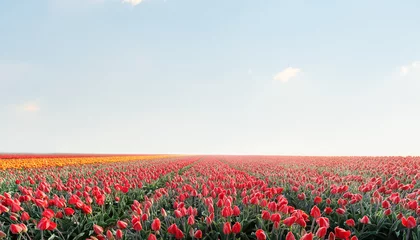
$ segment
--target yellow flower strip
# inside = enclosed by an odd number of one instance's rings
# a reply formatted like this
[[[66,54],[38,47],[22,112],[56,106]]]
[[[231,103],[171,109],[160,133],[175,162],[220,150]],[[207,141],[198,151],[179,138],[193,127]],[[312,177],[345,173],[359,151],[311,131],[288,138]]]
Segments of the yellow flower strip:
[[[48,167],[57,167],[71,165],[77,165],[88,164],[103,163],[122,162],[142,160],[149,160],[167,158],[177,156],[175,155],[140,155],[138,156],[107,156],[85,157],[68,157],[46,158],[36,158],[14,159],[0,159],[0,170],[11,169],[37,168]]]

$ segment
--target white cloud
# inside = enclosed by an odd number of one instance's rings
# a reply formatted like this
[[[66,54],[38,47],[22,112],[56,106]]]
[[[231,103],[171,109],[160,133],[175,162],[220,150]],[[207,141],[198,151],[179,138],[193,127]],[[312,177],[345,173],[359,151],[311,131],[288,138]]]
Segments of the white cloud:
[[[25,103],[17,106],[18,110],[28,112],[37,112],[41,110],[40,105],[36,102],[27,102]]]
[[[418,71],[420,71],[420,61],[415,61],[410,64],[406,65],[400,67],[400,75],[403,76],[407,76],[412,73]]]
[[[143,1],[141,0],[123,0],[123,3],[128,3],[134,6],[139,4]]]
[[[285,69],[278,73],[274,76],[274,80],[277,80],[283,82],[287,82],[291,79],[297,76],[301,71],[301,69],[297,68],[289,67]]]

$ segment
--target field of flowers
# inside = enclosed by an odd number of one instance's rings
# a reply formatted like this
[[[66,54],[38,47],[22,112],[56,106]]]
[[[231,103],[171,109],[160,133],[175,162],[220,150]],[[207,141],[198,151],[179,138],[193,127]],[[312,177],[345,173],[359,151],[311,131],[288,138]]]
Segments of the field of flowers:
[[[420,239],[420,157],[298,157],[276,156],[191,156],[151,155],[135,156],[131,155],[117,156],[91,155],[45,155],[41,156],[21,155],[0,156],[0,239],[60,239],[64,240],[89,239],[109,240],[114,239],[230,239],[284,240],[303,239]]]

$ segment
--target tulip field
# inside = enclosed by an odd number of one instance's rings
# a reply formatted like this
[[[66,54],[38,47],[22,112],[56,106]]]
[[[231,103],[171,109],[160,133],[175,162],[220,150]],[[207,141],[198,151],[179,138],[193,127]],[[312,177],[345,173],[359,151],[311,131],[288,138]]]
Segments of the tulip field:
[[[222,240],[251,239],[263,240],[358,239],[420,239],[420,157],[351,157],[241,156],[146,155],[0,155],[0,239],[56,240],[171,239],[218,239]]]

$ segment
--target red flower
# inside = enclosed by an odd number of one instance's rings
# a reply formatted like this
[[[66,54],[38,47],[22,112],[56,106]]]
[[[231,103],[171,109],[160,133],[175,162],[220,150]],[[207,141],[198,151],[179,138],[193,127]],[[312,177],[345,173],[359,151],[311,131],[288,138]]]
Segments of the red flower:
[[[288,234],[286,236],[286,240],[296,240],[295,237],[292,232],[288,232]]]
[[[134,221],[133,228],[135,231],[141,231],[142,230],[142,226],[140,221],[136,221],[135,223]]]
[[[289,227],[291,226],[296,222],[297,218],[294,216],[290,216],[292,217],[289,217],[284,220],[283,221],[284,224]]]
[[[201,239],[202,237],[202,231],[201,230],[197,230],[194,234],[194,238]]]
[[[61,219],[63,218],[63,212],[62,211],[58,211],[55,215],[56,218]]]
[[[315,205],[311,210],[310,213],[311,216],[316,219],[320,217],[321,217],[321,212],[319,208]]]
[[[109,230],[107,230],[106,235],[107,239],[112,240],[114,239],[113,233]]]
[[[190,215],[187,221],[188,225],[192,226],[193,224],[194,226],[195,220],[195,219],[193,215]]]
[[[83,213],[87,214],[91,214],[92,212],[92,208],[88,205],[84,204],[82,207],[82,209]]]
[[[274,213],[276,214],[272,214],[271,217],[271,221],[274,222],[280,222],[281,218],[280,214],[278,213]]]
[[[325,217],[321,217],[317,219],[316,220],[317,224],[321,227],[324,227],[329,228],[330,224],[329,223],[329,219]]]
[[[362,217],[362,219],[358,220],[363,224],[368,224],[369,223],[369,219],[366,215]]]
[[[230,234],[232,230],[231,228],[231,224],[230,222],[226,222],[223,227],[223,233],[226,235]]]
[[[232,215],[232,209],[230,207],[226,206],[222,209],[222,216],[226,218]]]
[[[47,218],[50,219],[54,217],[55,215],[54,211],[50,209],[46,209],[42,214],[42,216]]]
[[[167,230],[168,232],[169,233],[173,235],[177,234],[176,233],[176,230],[179,228],[175,225],[177,224],[173,224],[169,226]]]
[[[154,234],[150,234],[147,239],[148,240],[157,240],[157,238]]]
[[[270,213],[268,211],[264,210],[262,212],[262,219],[265,220],[269,220],[270,218]]]
[[[117,223],[118,228],[122,229],[126,229],[128,224],[126,222],[118,220]]]
[[[390,202],[386,200],[385,199],[382,203],[382,207],[386,209],[390,208],[391,206]]]
[[[316,233],[316,236],[323,239],[327,232],[327,228],[325,227],[320,227]]]
[[[355,225],[355,221],[353,219],[349,219],[345,221],[346,225],[351,226],[349,227],[354,227]]]
[[[416,219],[412,216],[407,217],[409,218],[402,217],[401,220],[403,226],[407,228],[411,229],[416,227]]]
[[[334,210],[330,207],[326,207],[324,210],[324,212],[328,215],[332,213],[333,211]]]
[[[320,196],[316,196],[314,199],[314,204],[318,204],[322,202],[322,198]]]
[[[20,221],[28,221],[30,218],[29,214],[27,212],[23,212],[21,215],[20,219],[22,220]]]
[[[160,219],[156,218],[155,218],[152,223],[151,226],[152,230],[157,231],[159,231],[161,227],[161,224]]]
[[[44,231],[45,230],[54,230],[56,227],[56,223],[49,220],[48,218],[44,217],[39,221],[38,225],[37,223],[37,228]]]
[[[24,223],[20,223],[19,225],[22,229],[23,232],[27,232],[27,230],[28,230],[26,225]]]
[[[93,227],[94,232],[98,235],[101,235],[103,232],[104,231],[102,227],[98,225],[94,224]]]
[[[178,228],[177,228],[175,233],[175,237],[176,239],[180,239],[184,238],[184,235],[182,231]]]
[[[313,238],[313,234],[311,233],[307,233],[301,237],[300,240],[312,240]]]
[[[346,210],[342,208],[338,208],[336,211],[338,214],[343,215],[346,211]]]
[[[266,240],[266,236],[265,232],[261,229],[258,229],[255,234],[256,234],[257,240]]]
[[[20,234],[23,230],[23,228],[18,224],[11,224],[10,226],[10,230],[12,233],[13,234]]]
[[[239,216],[240,215],[240,211],[239,207],[235,205],[233,209],[233,216]]]
[[[335,236],[336,238],[343,239],[348,239],[350,237],[351,233],[349,230],[347,230],[337,227],[336,226],[334,230]]]
[[[64,208],[64,211],[65,215],[70,216],[74,214],[75,212],[75,210],[71,208]]]
[[[235,235],[236,234],[240,233],[241,229],[241,224],[238,222],[237,222],[233,225],[232,230],[232,231]]]
[[[183,216],[181,211],[177,210],[175,210],[174,213],[176,218],[182,218]]]
[[[122,239],[123,237],[123,233],[121,229],[118,229],[116,232],[116,239]]]

